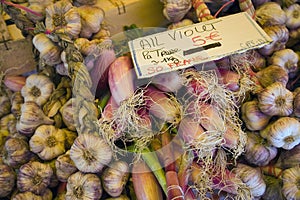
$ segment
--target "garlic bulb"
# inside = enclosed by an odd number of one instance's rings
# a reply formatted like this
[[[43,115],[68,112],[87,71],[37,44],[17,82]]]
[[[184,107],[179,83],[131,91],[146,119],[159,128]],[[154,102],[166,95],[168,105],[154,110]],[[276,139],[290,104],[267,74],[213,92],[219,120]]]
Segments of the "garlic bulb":
[[[299,70],[298,65],[299,58],[298,54],[291,49],[286,49],[288,48],[274,52],[274,54],[270,57],[269,61],[271,65],[276,65],[281,67],[287,71],[290,77],[294,77],[298,71]]]
[[[62,182],[66,182],[70,175],[77,171],[77,169],[73,161],[71,160],[70,155],[70,151],[67,151],[65,154],[61,155],[55,160],[56,174],[58,178],[58,180]]]
[[[79,171],[70,176],[68,179],[67,186],[67,191],[65,199],[68,200],[93,200],[100,199],[102,195],[102,191],[101,182],[100,178],[96,175],[95,174],[83,173]]]
[[[254,168],[244,164],[240,163],[238,163],[236,168],[233,169],[233,172],[237,174],[237,176],[241,178],[241,180],[245,183],[247,187],[249,187],[251,194],[254,198],[258,198],[263,195],[266,189],[266,185],[263,179],[262,174],[259,168]]]
[[[24,100],[22,95],[20,91],[16,92],[14,92],[11,97],[11,112],[17,119],[21,114],[21,106],[24,102]]]
[[[11,105],[9,97],[1,92],[0,99],[0,118],[10,113]]]
[[[293,93],[286,88],[282,83],[276,82],[269,86],[264,89],[263,91],[258,94],[258,106],[261,111],[265,114],[271,116],[289,116],[293,111],[293,102],[294,98]]]
[[[266,138],[270,144],[278,148],[282,148],[288,150],[292,149],[293,148],[300,143],[300,122],[296,119],[292,117],[281,117],[272,123],[271,123],[264,129],[260,131],[260,135],[264,138]]]
[[[81,19],[81,28],[80,37],[86,38],[90,38],[92,35],[92,34],[96,33],[100,30],[102,21],[103,21],[104,17],[104,11],[100,8],[96,6],[93,6],[86,5],[78,7],[78,11]]]
[[[286,24],[287,28],[291,29],[295,29],[300,27],[300,5],[297,3],[295,3],[286,8],[284,10],[287,17],[287,19]]]
[[[29,101],[22,104],[21,109],[21,115],[18,122],[17,123],[16,127],[18,132],[22,134],[27,136],[31,136],[34,132],[37,127],[43,124],[47,124],[50,125],[54,123],[54,120],[51,119],[47,117],[38,105],[34,102]]]
[[[245,147],[245,151],[244,155],[246,160],[250,163],[259,166],[263,166],[267,165],[270,161],[276,157],[277,153],[277,148],[271,145],[263,138],[257,133],[255,132],[248,132],[247,135],[247,141]]]
[[[282,192],[282,180],[279,178],[271,176],[265,175],[264,174],[263,178],[266,184],[267,185],[266,190],[263,196],[262,197],[263,200],[269,200],[273,199],[280,200],[286,200]]]
[[[64,123],[67,127],[68,129],[72,131],[76,131],[76,126],[75,119],[76,121],[75,105],[76,107],[74,100],[75,102],[75,98],[70,98],[59,110],[62,116],[62,119]]]
[[[61,61],[60,56],[61,50],[56,44],[52,42],[50,38],[48,38],[46,34],[42,33],[41,33],[34,35],[32,42],[34,46],[40,53],[39,57],[42,60],[47,64],[51,66],[53,66],[60,63]]]
[[[22,89],[21,92],[25,102],[30,101],[34,102],[38,105],[40,106],[44,105],[49,98],[55,87],[54,83],[52,82],[50,78],[44,75],[35,74],[31,74],[26,80],[26,83]]]
[[[261,54],[264,56],[269,56],[276,51],[284,49],[289,38],[289,32],[285,25],[276,25],[272,26],[268,26],[263,28],[264,31],[269,35],[272,40],[272,42],[264,46],[258,50],[260,54]]]
[[[21,166],[19,169],[17,180],[17,186],[20,191],[23,192],[29,191],[37,195],[39,195],[43,194],[46,190],[50,183],[51,178],[53,174],[53,171],[51,167],[47,164],[42,163],[37,161],[31,161]]]
[[[30,152],[28,143],[25,138],[19,137],[11,137],[6,140],[3,151],[3,162],[10,166],[14,168],[17,168],[26,163],[31,159],[32,155],[32,153]]]
[[[255,19],[261,26],[280,25],[286,24],[285,23],[287,19],[285,12],[284,12],[279,4],[274,2],[266,2],[257,8],[255,12]]]
[[[0,198],[3,197],[5,197],[10,194],[13,189],[14,189],[16,176],[13,170],[8,166],[4,164],[0,164],[0,188],[1,186],[0,194]]]
[[[105,140],[96,135],[83,133],[78,136],[75,140],[70,150],[70,156],[73,161],[78,169],[83,172],[88,173],[96,173],[101,171],[103,167],[109,163],[111,161],[112,157],[112,151],[110,147],[105,141]]]
[[[255,99],[254,100],[243,103],[241,107],[241,112],[242,116],[241,117],[244,122],[246,126],[249,130],[254,131],[260,130],[262,129],[268,124],[271,117],[268,115],[267,115],[262,112],[261,111],[258,106],[258,101],[259,100]]]
[[[285,169],[293,167],[299,165],[300,161],[300,143],[293,148],[289,150],[283,150],[281,151],[279,156],[276,162],[276,166],[278,166],[280,168]]]
[[[30,150],[38,155],[41,159],[46,160],[50,160],[57,157],[65,152],[65,140],[66,138],[65,133],[63,130],[59,129],[52,125],[42,125],[37,128],[32,136],[29,141],[30,149]]]
[[[287,200],[296,200],[300,199],[300,190],[299,186],[300,174],[300,170],[299,166],[295,166],[295,167],[290,168],[283,171],[282,178],[283,182],[282,189],[283,194]]]
[[[121,195],[121,194],[124,189],[129,177],[129,167],[127,163],[123,161],[115,161],[110,164],[108,168],[105,169],[102,175],[102,181],[104,190],[111,196],[113,197],[117,197]]]
[[[279,66],[275,65],[270,65],[265,68],[257,72],[256,75],[260,84],[264,87],[266,87],[274,83],[275,82],[280,82],[284,85],[286,86],[288,82],[289,78],[288,73],[285,69]]]
[[[28,199],[33,200],[51,200],[53,199],[53,195],[51,190],[50,189],[46,189],[44,193],[41,195],[37,195],[31,192],[25,192],[19,193],[14,196],[12,196],[11,200],[30,200]]]
[[[69,37],[73,38],[77,38],[81,30],[81,19],[76,7],[73,6],[70,1],[66,0],[62,0],[46,7],[46,15],[45,24],[47,29],[50,30],[55,30],[55,32],[59,32],[67,34]]]
[[[176,1],[168,0],[161,0],[164,4],[163,14],[169,21],[174,22],[178,22],[184,18],[184,17],[192,7],[192,2],[189,0],[180,0]]]

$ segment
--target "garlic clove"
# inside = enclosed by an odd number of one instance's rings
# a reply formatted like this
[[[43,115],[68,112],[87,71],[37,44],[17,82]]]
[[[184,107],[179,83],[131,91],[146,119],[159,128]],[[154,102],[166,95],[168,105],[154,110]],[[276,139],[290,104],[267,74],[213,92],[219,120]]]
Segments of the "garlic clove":
[[[105,140],[96,135],[92,134],[81,133],[75,140],[70,150],[70,156],[73,161],[78,169],[83,172],[88,173],[96,173],[101,171],[103,167],[109,163],[111,161],[112,157],[112,151],[110,147],[105,141]]]
[[[100,199],[102,195],[102,189],[101,182],[100,178],[96,175],[95,174],[85,173],[78,171],[73,174],[68,178],[67,185],[67,191],[65,199],[68,200],[73,200],[92,199]]]
[[[5,76],[4,81],[5,86],[14,92],[20,91],[25,84],[26,82],[26,77],[24,76]]]

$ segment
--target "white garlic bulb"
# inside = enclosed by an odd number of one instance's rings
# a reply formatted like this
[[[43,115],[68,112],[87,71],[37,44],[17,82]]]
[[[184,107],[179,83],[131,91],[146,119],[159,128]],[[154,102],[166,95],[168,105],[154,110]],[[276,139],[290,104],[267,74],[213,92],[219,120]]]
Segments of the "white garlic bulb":
[[[45,35],[47,34],[41,33],[34,35],[32,42],[34,46],[40,53],[39,57],[42,60],[47,64],[51,66],[53,66],[60,63],[61,61],[60,56],[61,50],[56,44],[51,41],[52,40]]]
[[[23,97],[25,102],[32,101],[30,102],[34,102],[38,105],[41,106],[45,104],[54,90],[55,86],[53,82],[52,82],[50,78],[44,75],[34,74],[31,75],[26,78],[26,84],[22,87],[21,93]]]
[[[95,174],[83,173],[79,171],[70,176],[68,179],[67,184],[67,192],[65,198],[67,200],[93,200],[100,199],[102,195],[102,189],[101,182],[100,178],[96,175]]]
[[[62,0],[46,7],[46,15],[45,24],[47,29],[52,31],[65,33],[72,38],[77,38],[81,30],[81,19],[76,7],[73,6],[70,1],[66,0]]]
[[[293,111],[293,102],[294,98],[293,93],[286,88],[283,84],[279,82],[275,82],[269,86],[264,89],[263,91],[258,94],[258,106],[261,111],[265,114],[271,116],[289,116]]]
[[[75,140],[70,150],[70,156],[73,161],[78,169],[83,172],[88,173],[96,173],[101,171],[103,167],[109,163],[111,161],[112,157],[112,151],[109,145],[99,136],[92,134],[83,133],[78,136]]]
[[[50,160],[57,157],[65,152],[65,142],[66,138],[65,133],[63,130],[59,129],[52,125],[42,125],[37,128],[32,136],[29,141],[30,149],[30,150],[38,155],[41,159],[46,160]]]
[[[280,118],[271,123],[264,129],[260,131],[260,135],[264,138],[266,138],[270,144],[278,148],[282,148],[288,150],[292,149],[293,148],[300,143],[300,122],[296,119],[292,117],[280,117]]]
[[[77,9],[80,15],[81,19],[81,28],[80,37],[87,38],[89,38],[93,35],[91,34],[97,33],[100,29],[101,28],[101,24],[104,18],[104,11],[100,8],[96,6],[95,6],[83,5],[85,6],[81,6]]]

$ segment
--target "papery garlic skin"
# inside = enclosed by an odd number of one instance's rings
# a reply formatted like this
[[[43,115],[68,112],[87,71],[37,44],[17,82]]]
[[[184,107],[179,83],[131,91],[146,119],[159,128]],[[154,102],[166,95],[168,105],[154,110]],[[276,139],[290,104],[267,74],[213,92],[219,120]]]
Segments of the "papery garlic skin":
[[[256,76],[259,82],[263,87],[267,87],[272,84],[276,82],[279,82],[283,84],[283,85],[287,85],[289,79],[288,72],[283,68],[279,66],[275,65],[270,65],[265,68],[261,70],[256,73]]]
[[[238,163],[237,167],[233,169],[234,173],[236,173],[239,178],[249,187],[251,193],[254,198],[258,198],[263,195],[266,189],[266,185],[262,177],[262,174],[259,168],[254,168],[244,164],[240,163]]]
[[[50,189],[46,189],[44,193],[41,195],[37,195],[33,193],[28,191],[26,192],[19,193],[12,197],[12,200],[30,200],[28,199],[33,200],[51,200],[53,199],[53,195],[51,190]]]
[[[34,132],[37,127],[43,124],[47,124],[50,125],[54,123],[54,120],[53,120],[46,116],[39,106],[34,102],[29,101],[24,103],[21,106],[21,114],[16,126],[18,132],[26,136],[31,136]]]
[[[129,166],[126,162],[122,161],[115,161],[110,164],[109,167],[104,170],[102,176],[102,182],[104,190],[111,196],[113,197],[117,197],[121,195],[121,194],[124,189],[129,177]]]
[[[252,131],[255,131],[263,129],[268,124],[271,117],[270,116],[265,114],[262,112],[261,111],[258,106],[258,101],[255,99],[256,100],[248,101],[242,104],[241,108],[241,112],[242,116],[241,117],[245,124],[248,129]]]
[[[287,18],[286,14],[278,3],[272,2],[266,2],[257,8],[255,12],[255,20],[262,26],[278,25],[282,25],[286,23]]]
[[[292,92],[287,89],[284,85],[278,82],[275,82],[269,86],[264,89],[263,91],[258,94],[258,106],[261,111],[265,114],[271,116],[288,116],[292,114],[293,110],[293,104],[294,96]]]
[[[67,182],[67,180],[71,174],[72,174],[78,170],[75,165],[73,161],[71,160],[70,155],[70,151],[68,151],[64,154],[59,156],[55,161],[56,173],[59,180],[59,181],[63,182]]]
[[[103,21],[104,17],[104,11],[100,8],[96,6],[92,6],[84,5],[85,6],[81,6],[77,9],[79,13],[81,20],[81,28],[80,37],[86,38],[90,38],[92,35],[92,34],[96,33],[100,30],[102,21]]]
[[[64,123],[67,127],[68,129],[72,131],[76,131],[76,124],[75,120],[76,116],[75,109],[75,98],[70,98],[59,110],[62,116],[62,119]]]
[[[1,186],[0,194],[0,198],[3,197],[5,197],[10,194],[13,189],[14,189],[16,176],[14,171],[9,166],[4,164],[0,164],[0,188]]]
[[[51,40],[47,35],[43,33],[39,33],[34,36],[32,42],[34,46],[40,53],[39,57],[42,60],[47,64],[51,66],[53,66],[60,63],[61,61],[60,57],[61,49],[53,42]]]
[[[57,157],[65,152],[65,132],[60,129],[59,129],[52,125],[42,125],[37,128],[32,136],[29,141],[30,148],[32,152],[36,153],[41,159],[46,160],[50,160]]]
[[[17,137],[11,137],[6,140],[3,151],[4,151],[3,160],[3,162],[10,166],[14,168],[17,168],[22,165],[26,163],[31,159],[32,155],[32,153],[30,152],[28,143],[25,138]]]
[[[288,150],[292,149],[293,148],[300,143],[300,122],[296,119],[292,117],[280,117],[280,118],[276,120],[270,124],[264,129],[260,131],[260,135],[264,138],[266,138],[270,144],[278,148],[282,148]]]
[[[50,183],[51,178],[53,174],[53,171],[51,167],[47,164],[42,163],[37,161],[31,161],[21,166],[19,169],[17,180],[17,186],[20,191],[23,192],[29,191],[35,194],[39,195],[43,194],[46,190]]]
[[[269,35],[269,36],[272,40],[272,42],[262,47],[258,50],[260,54],[261,54],[264,56],[269,56],[275,52],[279,50],[280,50],[284,49],[289,38],[289,31],[286,27],[285,25],[274,25],[272,26],[267,26],[262,29]]]
[[[9,97],[7,95],[1,94],[0,97],[0,118],[10,113],[11,105]]]
[[[286,26],[290,29],[294,29],[300,27],[300,5],[297,3],[295,3],[286,8],[284,10],[287,17]]]
[[[245,151],[244,155],[246,160],[250,163],[259,166],[263,166],[267,165],[270,161],[276,157],[278,151],[277,148],[267,143],[259,134],[259,133],[252,132],[248,132],[247,135],[247,141],[245,147]]]
[[[288,48],[274,52],[272,56],[270,57],[269,62],[270,64],[279,66],[286,70],[288,73],[290,77],[294,77],[299,70],[298,65],[299,58],[298,54],[291,49],[286,49]],[[299,6],[300,8],[300,5]],[[300,16],[300,13],[299,14]]]
[[[112,157],[112,151],[109,145],[99,136],[91,134],[83,133],[82,132],[75,140],[70,150],[70,156],[73,161],[78,169],[83,172],[88,173],[96,173],[101,171],[103,167],[109,163],[111,161]]]
[[[71,38],[77,38],[81,30],[81,19],[76,7],[73,6],[70,1],[66,0],[62,0],[46,7],[46,15],[45,24],[47,29],[51,30],[55,30],[55,32],[60,32],[68,34]]]
[[[300,174],[300,170],[299,166],[295,166],[295,167],[290,168],[283,171],[282,176],[283,183],[282,188],[283,195],[285,196],[287,200],[296,200],[300,199],[300,190],[299,186]]]
[[[101,182],[100,178],[97,175],[88,173],[86,174],[79,171],[70,176],[68,179],[67,184],[67,192],[65,198],[67,200],[96,200],[101,198],[102,194],[102,189]]]
[[[50,78],[44,75],[34,74],[31,75],[26,78],[26,84],[22,87],[21,93],[24,99],[24,102],[32,101],[33,102],[40,106],[44,105],[54,90],[55,86],[53,82],[52,82]]]

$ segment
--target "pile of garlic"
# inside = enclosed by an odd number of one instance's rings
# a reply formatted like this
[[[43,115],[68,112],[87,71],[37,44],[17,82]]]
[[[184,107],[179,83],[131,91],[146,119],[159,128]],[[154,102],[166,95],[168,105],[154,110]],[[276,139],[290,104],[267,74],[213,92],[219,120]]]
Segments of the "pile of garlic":
[[[5,76],[5,71],[1,78],[0,91],[0,146],[1,150],[0,161],[0,199],[41,199],[45,200],[60,199],[96,199],[114,197],[129,199],[123,191],[128,180],[128,173],[129,167],[127,163],[113,160],[112,151],[105,141],[99,136],[98,119],[99,113],[94,94],[99,78],[94,81],[89,74],[94,74],[93,70],[103,50],[109,49],[111,45],[110,34],[104,23],[104,12],[101,8],[96,6],[96,0],[81,0],[71,1],[65,0],[57,1],[49,0],[45,1],[35,0],[28,0],[28,7],[33,12],[27,12],[24,16],[36,24],[31,40],[39,58],[39,70],[27,76]]]

